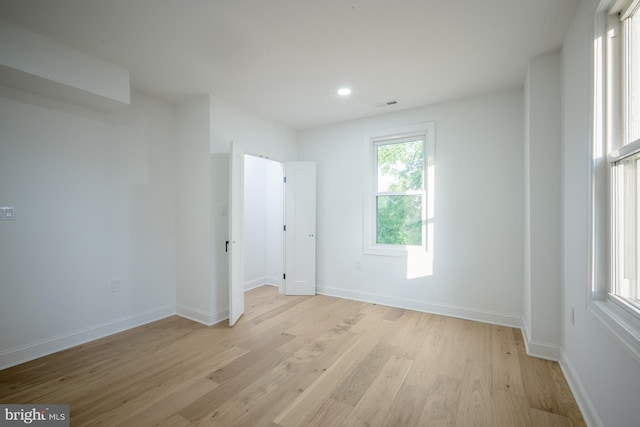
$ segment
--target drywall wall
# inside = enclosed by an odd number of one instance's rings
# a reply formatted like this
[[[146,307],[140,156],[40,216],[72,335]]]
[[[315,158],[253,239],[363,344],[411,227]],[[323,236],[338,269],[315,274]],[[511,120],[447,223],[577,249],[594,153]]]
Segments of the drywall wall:
[[[209,244],[209,251],[207,255],[210,272],[210,305],[215,314],[210,322],[214,323],[228,318],[229,302],[229,260],[225,242],[229,240],[229,210],[228,206],[229,196],[229,154],[210,154],[209,159],[209,168],[211,207],[211,215],[208,219],[211,234]]]
[[[558,50],[533,57],[529,62],[525,87],[525,195],[525,259],[523,329],[529,354],[556,360],[560,358],[561,336],[560,332],[561,262],[560,256],[561,226],[560,164],[561,130],[561,56]]]
[[[211,122],[211,153],[229,153],[229,142],[233,141],[242,146],[247,154],[267,157],[278,161],[297,160],[297,132],[293,130],[245,110],[215,96],[210,96]]]
[[[522,314],[523,244],[524,211],[523,194],[523,90],[509,91],[306,130],[299,131],[299,154],[301,160],[316,161],[318,170],[318,208],[317,250],[318,292],[492,322],[520,326]],[[363,255],[363,194],[368,165],[366,159],[367,145],[366,134],[372,131],[418,123],[435,121],[435,206],[434,227],[435,241],[433,271],[421,270],[420,260],[398,257]]]
[[[284,236],[283,232],[284,210],[283,164],[275,161],[265,161],[266,167],[266,174],[265,179],[267,199],[266,200],[266,215],[265,219],[266,223],[265,240],[265,283],[279,286],[281,294],[284,292],[283,285],[282,276],[284,269]]]
[[[588,296],[590,287],[588,256],[590,247],[588,230],[589,200],[589,163],[591,156],[591,84],[592,50],[594,46],[594,15],[598,0],[583,0],[565,39],[562,55],[563,77],[562,206],[563,210],[562,255],[562,310],[563,350],[561,364],[589,425],[598,426],[626,426],[637,425],[640,415],[638,396],[640,392],[640,364],[616,337],[611,334],[589,308]],[[575,324],[571,323],[570,312],[572,306],[575,310]]]
[[[128,106],[130,102],[129,70],[104,61],[7,22],[0,20],[0,83],[8,86],[49,97],[107,111],[114,110]]]
[[[283,269],[283,172],[281,163],[252,156],[246,156],[245,164],[244,245],[244,278],[245,290],[265,284],[280,285]]]
[[[266,175],[266,165],[264,160],[253,156],[245,156],[244,217],[243,265],[244,271],[244,282],[245,290],[264,284],[265,280],[265,251],[266,229],[266,202],[267,198]]]
[[[179,105],[176,112],[177,134],[175,155],[176,159],[177,244],[176,251],[177,272],[176,309],[178,314],[207,324],[220,320],[211,304],[211,273],[210,266],[211,220],[210,210],[211,202],[211,189],[209,147],[210,126],[209,97],[203,96],[196,99]]]
[[[176,268],[174,120],[174,108],[135,92],[130,106],[116,113],[103,113],[0,87],[0,206],[15,206],[15,221],[0,221],[0,351],[0,368],[163,317],[174,313]]]

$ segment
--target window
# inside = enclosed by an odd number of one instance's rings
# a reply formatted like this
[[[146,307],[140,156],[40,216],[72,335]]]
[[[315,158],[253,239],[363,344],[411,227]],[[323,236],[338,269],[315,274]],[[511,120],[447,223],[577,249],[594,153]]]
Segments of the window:
[[[374,254],[404,256],[411,250],[427,249],[428,180],[428,165],[433,162],[432,124],[422,124],[373,133],[367,137],[367,146],[370,162],[370,178],[367,183],[365,217],[365,253]]]
[[[611,284],[608,292],[613,301],[634,312],[640,314],[640,302],[638,292],[638,268],[640,264],[640,252],[637,247],[640,242],[640,229],[639,225],[640,213],[640,119],[640,23],[634,9],[627,8],[618,15],[614,15],[614,19],[623,21],[621,26],[612,20],[609,36],[621,33],[620,46],[620,54],[616,57],[610,54],[610,61],[616,61],[610,65],[610,70],[621,76],[622,84],[617,86],[611,79],[609,85],[610,99],[621,106],[621,118],[613,116],[614,112],[610,113],[610,127],[619,127],[620,132],[610,133],[608,146],[616,149],[607,153],[610,165],[611,221]],[[636,10],[638,2],[634,4]]]
[[[640,285],[637,280],[640,269],[640,25],[639,0],[604,0],[596,20],[594,103],[593,219],[592,223],[593,249],[592,259],[593,269],[592,277],[593,281],[591,297],[594,311],[611,331],[624,342],[640,360]]]

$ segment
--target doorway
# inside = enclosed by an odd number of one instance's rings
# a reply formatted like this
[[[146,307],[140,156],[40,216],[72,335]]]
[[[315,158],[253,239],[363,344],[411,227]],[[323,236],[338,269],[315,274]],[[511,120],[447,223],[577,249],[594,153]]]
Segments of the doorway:
[[[268,159],[251,155],[244,155],[244,190],[243,277],[244,291],[263,285],[277,286],[280,293],[284,293],[283,273],[284,269],[284,235],[283,231],[284,217],[284,190],[283,186],[284,168],[282,163]]]

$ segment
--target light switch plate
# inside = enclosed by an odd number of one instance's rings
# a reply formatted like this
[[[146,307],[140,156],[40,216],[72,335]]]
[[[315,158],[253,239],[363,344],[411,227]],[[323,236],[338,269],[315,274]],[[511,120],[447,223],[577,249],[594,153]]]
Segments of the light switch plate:
[[[13,206],[3,206],[5,207],[0,207],[0,220],[4,221],[13,220],[15,219],[15,211]]]

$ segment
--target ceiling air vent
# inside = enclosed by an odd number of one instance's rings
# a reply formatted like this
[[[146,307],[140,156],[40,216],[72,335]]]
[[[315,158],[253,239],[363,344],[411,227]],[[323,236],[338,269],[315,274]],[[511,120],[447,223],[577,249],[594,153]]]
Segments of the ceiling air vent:
[[[383,102],[377,103],[374,105],[377,107],[385,107],[392,106],[398,104],[398,100],[396,99],[387,101]]]

